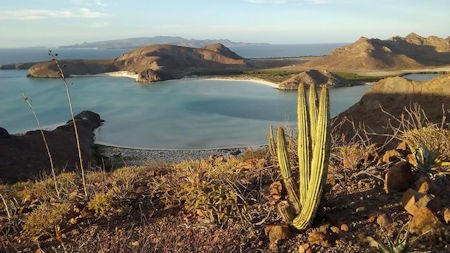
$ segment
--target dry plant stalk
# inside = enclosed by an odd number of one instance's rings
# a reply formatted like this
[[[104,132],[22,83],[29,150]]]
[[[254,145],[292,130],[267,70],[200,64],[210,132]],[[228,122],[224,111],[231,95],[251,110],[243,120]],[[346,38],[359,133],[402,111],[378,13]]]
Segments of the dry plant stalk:
[[[82,177],[82,182],[84,190],[84,194],[87,199],[88,195],[86,184],[86,180],[85,173],[82,156],[81,149],[78,132],[76,121],[74,117],[73,109],[72,104],[70,93],[70,88],[63,71],[57,59],[58,54],[53,54],[51,50],[49,50],[48,54],[52,57],[52,61],[54,62],[58,69],[58,73],[64,83],[67,96],[71,115],[76,139],[79,160]]]
[[[46,139],[45,134],[41,126],[40,122],[34,109],[32,106],[32,100],[23,94],[22,95],[24,100],[27,104],[35,119],[39,130],[40,132],[48,155],[51,168],[52,176],[54,180],[54,185],[58,198],[60,197],[56,175],[52,156],[49,147],[48,143]]]

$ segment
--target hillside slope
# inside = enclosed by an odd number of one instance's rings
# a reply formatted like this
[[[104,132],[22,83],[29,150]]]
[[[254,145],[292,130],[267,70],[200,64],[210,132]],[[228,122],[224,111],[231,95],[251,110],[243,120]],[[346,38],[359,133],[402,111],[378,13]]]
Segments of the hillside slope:
[[[421,37],[417,34],[411,33],[406,38],[398,37],[394,37],[387,40],[373,39],[362,37],[354,43],[333,50],[331,54],[315,58],[308,62],[301,65],[302,67],[348,71],[381,70],[387,69],[391,70],[400,69],[420,68],[426,66],[444,66],[450,64],[450,38],[443,39],[433,36],[426,38]]]
[[[161,44],[162,45],[152,45],[136,49],[123,54],[115,59],[87,60],[67,60],[61,61],[61,65],[68,65],[64,70],[66,76],[74,75],[95,74],[118,71],[126,71],[138,74],[137,82],[149,82],[180,78],[191,73],[206,71],[226,71],[232,69],[244,69],[250,67],[245,60],[221,44],[216,44],[208,45],[202,48],[195,48],[178,46]],[[58,77],[58,72],[56,66],[52,61],[36,63],[29,70],[29,77]]]

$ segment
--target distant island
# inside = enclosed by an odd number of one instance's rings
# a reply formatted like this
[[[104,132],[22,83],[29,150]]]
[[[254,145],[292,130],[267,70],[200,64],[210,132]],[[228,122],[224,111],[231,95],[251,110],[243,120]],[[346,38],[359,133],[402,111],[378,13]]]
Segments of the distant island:
[[[373,39],[362,37],[354,43],[337,48],[328,55],[316,57],[275,58],[259,59],[246,59],[238,55],[221,43],[210,44],[199,48],[164,44],[149,45],[129,51],[114,59],[88,59],[61,60],[61,64],[68,65],[64,70],[66,76],[77,75],[88,75],[105,73],[109,75],[130,77],[141,83],[154,82],[181,78],[189,76],[215,76],[231,78],[257,79],[271,82],[272,86],[287,90],[296,89],[299,82],[309,84],[313,82],[317,84],[338,87],[372,81],[377,81],[383,77],[408,73],[428,71],[448,72],[450,68],[450,41],[449,36],[445,39],[433,36],[426,38],[412,33],[404,38],[397,36],[387,40]],[[58,78],[58,72],[54,62],[48,62],[10,64],[1,66],[0,69],[28,69],[28,77],[51,78]]]
[[[113,40],[90,42],[85,42],[72,45],[60,46],[60,48],[87,48],[110,49],[129,49],[138,48],[146,46],[153,44],[165,44],[189,47],[194,47],[199,48],[211,44],[215,44],[219,43],[227,47],[259,46],[264,45],[270,45],[267,43],[253,43],[237,42],[231,41],[227,39],[204,39],[206,40],[188,39],[177,36],[155,36],[153,37],[142,37],[121,39]]]

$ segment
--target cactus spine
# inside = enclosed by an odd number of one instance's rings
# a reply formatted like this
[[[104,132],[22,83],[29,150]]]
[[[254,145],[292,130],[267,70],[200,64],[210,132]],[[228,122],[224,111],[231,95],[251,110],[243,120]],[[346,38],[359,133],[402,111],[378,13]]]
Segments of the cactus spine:
[[[279,127],[277,133],[277,141],[278,159],[285,187],[288,193],[289,204],[285,201],[281,202],[278,207],[280,214],[285,221],[290,222],[298,229],[304,229],[309,226],[314,217],[319,205],[322,192],[326,179],[330,148],[329,117],[329,102],[328,91],[326,87],[322,87],[321,91],[318,112],[316,105],[316,97],[314,83],[310,88],[309,99],[310,103],[309,110],[307,105],[304,85],[301,83],[298,89],[298,148],[299,170],[299,179],[300,183],[298,192],[293,185],[288,156],[285,148],[284,133],[283,128]],[[295,214],[291,213],[295,210]]]

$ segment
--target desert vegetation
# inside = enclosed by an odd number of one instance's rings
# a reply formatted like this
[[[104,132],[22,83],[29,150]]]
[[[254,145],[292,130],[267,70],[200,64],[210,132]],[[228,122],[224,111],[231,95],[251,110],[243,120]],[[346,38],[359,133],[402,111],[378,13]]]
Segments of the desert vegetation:
[[[296,134],[291,130],[286,142],[283,127],[278,127],[276,139],[273,133],[269,138],[270,148],[248,151],[241,155],[226,157],[212,155],[207,159],[168,164],[151,164],[137,167],[127,166],[109,171],[101,167],[88,167],[84,175],[73,172],[64,172],[54,177],[50,175],[39,180],[0,185],[2,202],[0,206],[1,250],[7,252],[38,250],[49,252],[140,252],[173,251],[215,252],[219,251],[342,252],[404,252],[408,250],[447,250],[449,240],[448,225],[449,215],[448,202],[449,139],[450,133],[446,119],[439,124],[429,122],[419,107],[405,109],[402,117],[387,116],[392,118],[391,132],[383,134],[385,143],[374,143],[365,128],[353,125],[354,135],[342,137],[336,129],[347,121],[328,126],[327,88],[322,89],[318,109],[315,103],[306,106],[305,90],[301,88],[299,92],[299,113],[300,131]],[[309,101],[316,101],[314,85],[309,94]],[[58,193],[54,183],[58,182]]]

